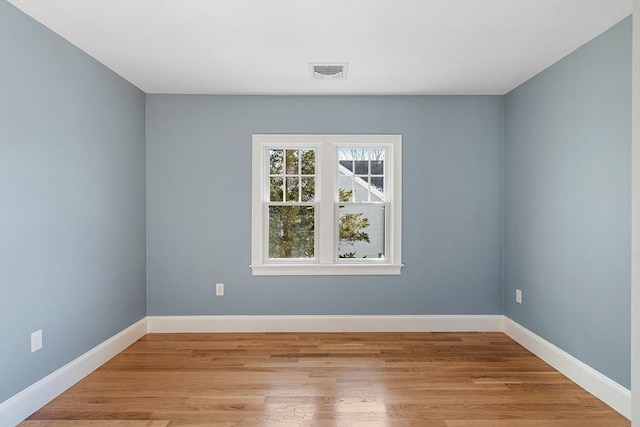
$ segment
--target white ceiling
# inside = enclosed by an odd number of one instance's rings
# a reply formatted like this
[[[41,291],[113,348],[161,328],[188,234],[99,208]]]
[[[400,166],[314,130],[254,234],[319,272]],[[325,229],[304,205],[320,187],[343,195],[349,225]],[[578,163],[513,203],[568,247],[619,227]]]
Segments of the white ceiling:
[[[9,0],[15,5],[147,93],[256,94],[504,94],[603,32],[630,14],[632,10],[632,0],[241,0]],[[348,62],[348,80],[310,80],[308,62]]]

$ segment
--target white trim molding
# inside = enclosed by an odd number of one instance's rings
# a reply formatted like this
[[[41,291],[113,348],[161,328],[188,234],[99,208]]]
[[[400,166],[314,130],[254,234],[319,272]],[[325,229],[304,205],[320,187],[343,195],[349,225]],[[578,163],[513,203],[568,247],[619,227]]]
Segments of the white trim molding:
[[[192,333],[237,332],[501,332],[503,315],[262,315],[250,316],[224,315],[220,316],[148,316],[148,333],[167,333],[188,332]]]
[[[627,418],[631,419],[631,391],[549,342],[512,320],[505,316],[503,326],[503,332],[524,347],[584,389],[602,401]]]
[[[147,319],[144,318],[110,338],[17,394],[6,400],[0,404],[0,427],[6,427],[15,426],[96,369],[139,339],[147,333]]]
[[[257,276],[260,275],[270,276],[287,275],[400,275],[403,264],[337,264],[327,265],[300,263],[282,264],[269,263],[271,264],[251,264],[252,274]]]

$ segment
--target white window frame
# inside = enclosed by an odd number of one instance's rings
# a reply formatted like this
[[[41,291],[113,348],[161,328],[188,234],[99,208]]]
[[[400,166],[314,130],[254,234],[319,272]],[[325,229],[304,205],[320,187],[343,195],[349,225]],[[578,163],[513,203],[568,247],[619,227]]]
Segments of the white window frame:
[[[403,266],[401,254],[402,246],[402,135],[299,135],[253,134],[252,139],[252,246],[251,267],[253,275],[399,275]],[[385,148],[385,177],[385,194],[389,196],[385,204],[385,259],[338,259],[337,212],[338,148]],[[313,259],[268,259],[268,215],[266,206],[269,198],[268,186],[266,182],[268,175],[268,150],[273,148],[290,149],[316,149],[316,175],[315,230],[316,248]]]

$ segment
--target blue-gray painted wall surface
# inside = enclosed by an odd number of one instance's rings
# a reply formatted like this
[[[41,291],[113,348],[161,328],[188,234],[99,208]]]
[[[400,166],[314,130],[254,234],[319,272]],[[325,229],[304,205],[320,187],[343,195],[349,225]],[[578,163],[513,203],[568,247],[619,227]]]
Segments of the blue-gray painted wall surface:
[[[508,94],[505,100],[505,311],[506,315],[626,387],[630,386],[630,246],[631,48],[631,18],[624,21]],[[515,304],[515,288],[523,291],[523,304]]]
[[[376,97],[147,95],[147,293],[148,315],[267,314],[498,314],[502,312],[501,253],[502,230],[501,199],[503,132],[503,98],[499,96],[396,96]],[[251,218],[251,137],[253,133],[366,134],[403,134],[403,270],[401,276],[252,276],[250,268]],[[214,283],[225,282],[225,297],[214,296]]]
[[[145,94],[70,44],[7,3],[0,0],[0,401],[5,400],[116,334],[145,316],[145,163],[144,134]],[[43,350],[30,354],[30,333],[43,329]]]

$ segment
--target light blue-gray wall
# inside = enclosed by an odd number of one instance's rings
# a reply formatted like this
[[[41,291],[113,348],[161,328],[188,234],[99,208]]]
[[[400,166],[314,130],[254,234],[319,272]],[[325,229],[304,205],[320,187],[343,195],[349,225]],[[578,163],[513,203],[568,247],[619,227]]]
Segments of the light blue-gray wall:
[[[379,97],[147,95],[147,301],[148,315],[267,314],[500,314],[502,310],[502,211],[503,97],[497,96],[392,96]],[[403,134],[403,270],[400,276],[252,276],[250,268],[251,216],[251,137],[253,133]],[[225,282],[225,297],[214,297],[214,283]]]
[[[509,317],[626,387],[630,386],[630,239],[631,167],[630,158],[631,136],[631,17],[605,33],[511,92],[505,96],[505,314]],[[515,288],[523,291],[523,304],[515,304]]]
[[[73,46],[4,1],[0,0],[0,401],[4,400],[71,361],[145,316],[145,145],[144,134],[145,94]],[[30,354],[30,333],[43,329],[43,350]]]

